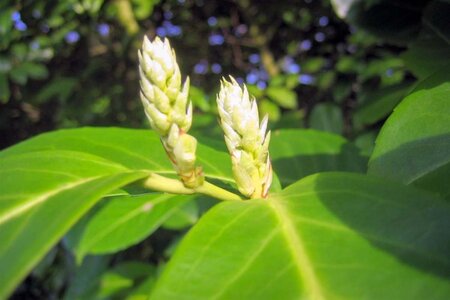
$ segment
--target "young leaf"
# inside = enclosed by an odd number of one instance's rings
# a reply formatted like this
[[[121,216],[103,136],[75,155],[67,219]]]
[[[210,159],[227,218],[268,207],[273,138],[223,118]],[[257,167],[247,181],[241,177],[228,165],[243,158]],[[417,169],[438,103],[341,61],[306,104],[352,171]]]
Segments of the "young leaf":
[[[340,173],[322,173],[305,178],[268,199],[221,203],[208,212],[187,235],[164,270],[151,295],[151,299],[417,299],[445,299],[450,291],[448,280],[450,261],[448,254],[450,250],[450,205],[429,193],[365,175]]]

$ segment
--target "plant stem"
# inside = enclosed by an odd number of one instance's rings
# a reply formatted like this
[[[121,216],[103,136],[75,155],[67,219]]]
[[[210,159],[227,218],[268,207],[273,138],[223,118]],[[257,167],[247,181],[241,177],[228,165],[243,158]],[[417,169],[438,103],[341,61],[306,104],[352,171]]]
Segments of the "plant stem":
[[[143,185],[146,188],[157,191],[170,193],[177,194],[190,194],[199,193],[207,195],[215,198],[221,200],[230,200],[237,201],[244,200],[235,194],[210,183],[206,181],[200,186],[193,189],[185,187],[180,180],[168,178],[157,174],[152,173],[144,182]]]
[[[200,186],[194,189],[196,192],[211,196],[220,200],[228,200],[239,201],[243,200],[242,198],[235,194],[219,187],[210,183],[206,181],[204,181],[204,183]]]
[[[153,173],[144,181],[143,186],[146,188],[157,191],[170,193],[177,194],[192,194],[196,192],[192,189],[186,188],[181,181],[174,179],[169,178]]]

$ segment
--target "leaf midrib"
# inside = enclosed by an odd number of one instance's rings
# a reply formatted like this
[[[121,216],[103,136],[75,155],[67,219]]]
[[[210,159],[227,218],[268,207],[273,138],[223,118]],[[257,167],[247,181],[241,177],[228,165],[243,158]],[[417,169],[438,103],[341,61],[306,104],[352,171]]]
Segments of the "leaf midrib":
[[[291,217],[286,209],[276,197],[274,197],[264,201],[273,212],[280,224],[281,228],[280,232],[283,234],[292,256],[299,275],[303,282],[306,289],[306,294],[308,294],[308,299],[317,300],[321,300],[326,299],[324,295],[317,276],[307,253],[302,239],[300,235],[296,230]]]
[[[44,193],[39,196],[22,203],[18,206],[1,215],[0,216],[0,225],[6,222],[36,206],[44,202],[48,199],[57,194],[76,187],[83,184],[97,179],[106,176],[104,175],[93,176],[95,177],[84,178],[80,180],[65,184],[48,192]]]

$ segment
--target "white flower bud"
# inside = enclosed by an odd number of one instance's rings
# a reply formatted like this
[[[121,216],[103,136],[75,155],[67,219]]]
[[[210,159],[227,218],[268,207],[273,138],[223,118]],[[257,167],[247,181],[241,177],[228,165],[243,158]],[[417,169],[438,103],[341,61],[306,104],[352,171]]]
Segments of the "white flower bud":
[[[151,43],[148,38],[144,37],[142,48],[138,53],[140,66],[139,67],[141,90],[140,96],[148,119],[152,128],[161,136],[161,140],[178,174],[181,178],[185,186],[192,188],[196,187],[202,184],[204,179],[201,168],[195,166],[196,155],[195,154],[197,142],[195,138],[187,134],[192,122],[192,103],[188,100],[189,88],[189,77],[182,86],[180,71],[176,59],[175,53],[172,49],[167,38],[163,41],[157,37]]]
[[[180,128],[189,129],[191,122],[191,115],[187,109],[188,105],[189,79],[182,85],[180,71],[173,51],[167,39],[163,41],[157,37],[151,43],[147,37],[144,37],[142,49],[138,54],[140,65],[141,89],[143,96],[140,97],[145,107],[149,107],[149,103],[153,105],[152,112],[147,114],[150,118],[158,114],[154,111],[155,109],[165,115],[168,122],[177,124]],[[160,123],[162,126],[154,129],[164,136],[169,134],[170,125],[153,120],[151,123],[158,127]]]
[[[267,115],[259,124],[259,117],[257,105],[255,99],[251,98],[245,86],[241,88],[234,78],[230,77],[230,82],[224,79],[221,81],[221,89],[217,97],[218,109],[220,118],[220,122],[225,134],[225,141],[232,158],[233,170],[234,175],[239,191],[246,196],[253,198],[266,197],[272,181],[272,170],[269,156],[268,147],[270,139],[270,131],[266,136],[267,121]]]

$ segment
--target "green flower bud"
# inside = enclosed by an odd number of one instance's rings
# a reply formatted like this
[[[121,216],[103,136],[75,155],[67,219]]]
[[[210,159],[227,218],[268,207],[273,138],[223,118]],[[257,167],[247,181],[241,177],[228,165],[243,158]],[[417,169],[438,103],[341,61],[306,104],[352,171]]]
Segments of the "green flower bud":
[[[272,181],[272,169],[268,149],[270,138],[270,132],[266,134],[268,119],[266,115],[260,123],[257,105],[255,99],[250,97],[245,86],[241,88],[234,78],[230,77],[230,82],[222,78],[221,89],[217,97],[218,109],[220,118],[220,122],[225,134],[225,141],[232,158],[232,168],[237,185],[240,192],[245,195],[252,198],[266,197]]]
[[[175,53],[172,49],[167,39],[162,40],[157,37],[151,43],[148,38],[144,37],[142,49],[138,53],[141,91],[140,96],[147,117],[151,126],[161,137],[162,143],[178,174],[186,187],[194,188],[202,184],[204,179],[201,168],[195,166],[197,142],[195,138],[187,134],[192,122],[192,103],[188,100],[189,88],[189,77],[182,85],[180,71],[176,60]]]

